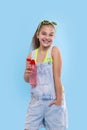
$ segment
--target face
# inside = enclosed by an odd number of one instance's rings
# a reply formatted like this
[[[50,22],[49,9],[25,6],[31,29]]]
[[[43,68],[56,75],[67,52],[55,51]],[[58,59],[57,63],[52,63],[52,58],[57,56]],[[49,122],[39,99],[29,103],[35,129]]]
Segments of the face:
[[[51,25],[43,25],[40,30],[41,31],[37,33],[37,38],[38,38],[40,42],[40,46],[45,47],[47,47],[51,45],[54,39],[55,30],[53,26]]]

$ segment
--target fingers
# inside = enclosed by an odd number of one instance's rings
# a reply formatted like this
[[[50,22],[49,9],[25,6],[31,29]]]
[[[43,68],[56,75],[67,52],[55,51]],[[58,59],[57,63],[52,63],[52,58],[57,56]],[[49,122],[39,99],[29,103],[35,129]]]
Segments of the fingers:
[[[53,101],[48,105],[51,106],[54,104],[58,106],[61,106],[61,103],[56,100]]]
[[[26,67],[31,67],[31,64],[28,62],[26,62]]]
[[[26,61],[26,68],[31,68],[31,66],[30,62]]]
[[[32,70],[26,68],[25,73],[30,74],[32,73]]]
[[[30,75],[32,71],[31,66],[32,65],[28,62],[26,62],[26,68],[25,72]]]
[[[31,66],[26,66],[26,70],[32,71],[31,70]]]
[[[54,102],[56,101],[53,101],[48,105],[50,106],[56,103]]]

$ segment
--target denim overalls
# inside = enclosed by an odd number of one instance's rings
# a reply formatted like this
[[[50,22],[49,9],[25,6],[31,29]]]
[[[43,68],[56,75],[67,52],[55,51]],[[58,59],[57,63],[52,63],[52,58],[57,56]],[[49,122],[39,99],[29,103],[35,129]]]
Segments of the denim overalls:
[[[49,47],[51,48],[49,48],[45,59],[43,63],[38,63],[37,66],[37,85],[36,87],[32,87],[31,85],[31,100],[29,104],[29,106],[26,117],[25,128],[27,130],[39,130],[39,128],[44,127],[47,129],[45,130],[65,130],[65,129],[67,126],[67,114],[65,100],[64,93],[64,89],[63,92],[62,106],[53,105],[49,107],[49,103],[56,99],[54,83],[53,75],[52,60],[51,54],[52,46]],[[36,60],[37,55],[36,57],[37,50],[33,50],[35,51],[32,51],[32,59],[34,59]]]

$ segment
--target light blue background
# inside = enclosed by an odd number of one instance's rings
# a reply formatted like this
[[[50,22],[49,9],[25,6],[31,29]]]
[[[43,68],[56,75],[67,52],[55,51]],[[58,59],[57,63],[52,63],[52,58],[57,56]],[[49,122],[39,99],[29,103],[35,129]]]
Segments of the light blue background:
[[[60,0],[62,1],[56,0],[43,0],[45,1],[37,0],[38,1],[32,0],[33,1],[25,0],[4,0],[0,2],[0,130],[23,130],[24,126],[25,117],[30,97],[29,90],[29,84],[25,83],[23,77],[25,66],[25,59],[29,51],[30,47],[31,40],[34,33],[39,22],[44,19],[47,19],[55,21],[59,23],[57,30],[55,39],[54,43],[60,48],[63,60],[62,79],[65,89],[66,96],[69,116],[69,126],[68,130],[83,130],[87,129],[87,105],[86,101],[87,95],[87,75],[86,77],[87,71],[87,57],[86,59],[87,51],[87,5],[86,0]]]

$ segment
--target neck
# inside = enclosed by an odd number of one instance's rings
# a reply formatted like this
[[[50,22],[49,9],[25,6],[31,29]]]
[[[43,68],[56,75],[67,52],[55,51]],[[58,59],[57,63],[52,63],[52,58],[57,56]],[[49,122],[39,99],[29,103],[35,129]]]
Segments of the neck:
[[[46,52],[49,48],[51,45],[47,47],[40,46],[39,48],[39,52]]]

